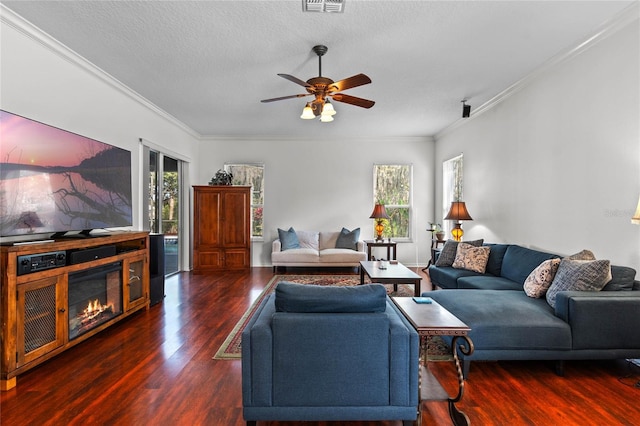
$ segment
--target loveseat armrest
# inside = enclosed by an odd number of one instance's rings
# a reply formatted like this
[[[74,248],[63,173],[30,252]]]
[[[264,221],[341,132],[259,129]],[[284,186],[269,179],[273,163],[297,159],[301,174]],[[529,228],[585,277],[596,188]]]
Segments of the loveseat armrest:
[[[581,291],[564,291],[557,294],[555,312],[557,316],[567,322],[571,328],[573,349],[640,349],[640,314],[640,291],[601,291],[597,292]]]
[[[356,244],[356,251],[363,252],[365,252],[365,248],[366,246],[364,242],[365,241],[357,241]]]
[[[281,241],[278,239],[277,239],[273,241],[272,246],[272,252],[280,252],[281,250]]]

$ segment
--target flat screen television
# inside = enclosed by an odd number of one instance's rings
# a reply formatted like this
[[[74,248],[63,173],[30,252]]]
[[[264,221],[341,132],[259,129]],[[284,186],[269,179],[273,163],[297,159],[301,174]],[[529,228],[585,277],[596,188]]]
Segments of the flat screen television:
[[[36,234],[53,234],[57,236],[67,233],[86,235],[95,229],[126,227],[132,225],[131,152],[126,150],[5,111],[0,110],[0,237],[28,236]]]

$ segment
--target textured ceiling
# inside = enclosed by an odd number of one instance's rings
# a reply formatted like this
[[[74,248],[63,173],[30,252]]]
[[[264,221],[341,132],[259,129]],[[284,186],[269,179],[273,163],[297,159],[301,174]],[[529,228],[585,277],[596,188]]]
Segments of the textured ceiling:
[[[203,136],[368,137],[433,135],[460,119],[463,97],[476,109],[556,56],[581,43],[635,1],[346,1],[343,13],[303,13],[300,1],[66,1],[0,1],[9,8]],[[260,103],[261,99],[305,93],[303,88],[276,75],[283,72],[305,80],[318,75],[318,61],[311,47],[322,43],[330,48],[322,60],[322,74],[336,81],[363,72],[372,79],[372,84],[347,90],[347,94],[377,101],[373,108],[366,109],[335,102],[336,116],[332,123],[298,119],[307,98]]]

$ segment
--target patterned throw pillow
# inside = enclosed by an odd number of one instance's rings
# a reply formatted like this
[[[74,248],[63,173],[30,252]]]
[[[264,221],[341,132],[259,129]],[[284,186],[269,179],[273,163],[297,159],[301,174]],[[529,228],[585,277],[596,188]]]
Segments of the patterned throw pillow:
[[[570,256],[566,257],[566,259],[573,260],[587,261],[591,261],[596,260],[596,258],[593,252],[589,250],[585,249],[583,249],[583,250]],[[611,270],[609,267],[608,275],[606,281],[607,283],[612,280],[612,275]]]
[[[524,282],[524,290],[527,296],[534,298],[542,298],[546,293],[553,281],[561,261],[558,257],[554,259],[550,259],[543,262],[531,272]]]
[[[457,251],[456,256],[452,265],[453,268],[470,270],[478,273],[485,274],[486,267],[490,252],[490,246],[475,247],[467,243],[460,243],[457,247]]]
[[[607,282],[607,277],[610,270],[610,261],[606,260],[583,261],[577,260],[563,259],[560,264],[554,279],[546,294],[546,299],[550,306],[555,307],[557,294],[562,291],[599,291],[604,287]]]
[[[565,259],[572,260],[596,260],[596,258],[592,251],[584,249],[584,250],[569,256]]]
[[[452,240],[447,240],[445,243],[439,256],[435,263],[435,266],[452,266],[455,259],[457,253],[457,249],[459,242]],[[483,238],[478,240],[471,241],[467,241],[464,243],[477,247],[482,246],[483,242]]]

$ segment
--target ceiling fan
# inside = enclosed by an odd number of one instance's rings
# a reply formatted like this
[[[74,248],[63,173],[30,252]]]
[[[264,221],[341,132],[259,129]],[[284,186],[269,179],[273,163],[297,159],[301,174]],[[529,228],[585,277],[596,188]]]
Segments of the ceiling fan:
[[[312,119],[320,115],[320,120],[324,122],[333,121],[333,115],[336,113],[331,104],[329,98],[339,102],[345,103],[365,108],[370,108],[376,103],[373,101],[341,93],[339,93],[345,90],[371,83],[371,79],[364,74],[358,74],[348,78],[335,82],[332,79],[322,76],[322,67],[321,58],[329,49],[323,45],[316,45],[311,49],[317,54],[319,62],[319,76],[304,81],[288,74],[277,74],[290,81],[305,87],[307,93],[274,98],[261,100],[264,103],[313,95],[316,99],[307,103],[303,111],[301,118],[306,119]]]

